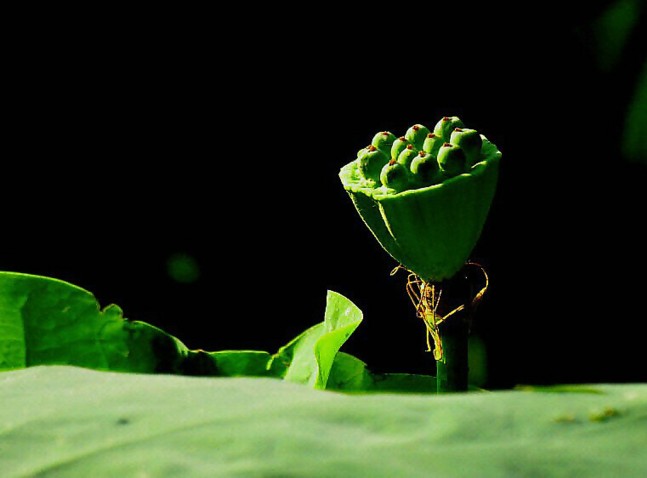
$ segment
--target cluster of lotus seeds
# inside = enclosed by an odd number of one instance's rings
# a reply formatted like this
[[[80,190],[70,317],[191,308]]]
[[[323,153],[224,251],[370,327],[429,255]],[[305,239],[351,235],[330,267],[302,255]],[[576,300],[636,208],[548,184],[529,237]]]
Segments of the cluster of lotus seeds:
[[[383,186],[399,192],[404,190],[432,185],[468,171],[480,158],[483,141],[481,136],[476,130],[467,128],[457,115],[440,119],[432,131],[422,124],[416,124],[408,128],[404,136],[397,137],[389,131],[383,131],[376,134],[369,145],[358,152],[357,161],[360,174],[377,187]]]

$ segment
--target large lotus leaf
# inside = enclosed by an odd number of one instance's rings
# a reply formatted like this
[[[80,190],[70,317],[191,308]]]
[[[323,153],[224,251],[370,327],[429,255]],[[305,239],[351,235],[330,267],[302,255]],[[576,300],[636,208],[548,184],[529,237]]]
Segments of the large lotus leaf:
[[[350,477],[393,478],[536,477],[639,478],[647,477],[647,384],[565,386],[552,393],[530,391],[503,391],[447,395],[351,394],[317,390],[301,385],[268,378],[221,378],[103,372],[68,366],[42,366],[0,373],[0,466],[2,478],[41,476],[60,478],[167,477],[171,478],[234,477]]]
[[[0,272],[0,370],[20,368],[38,365],[65,364],[112,371],[181,373],[184,366],[199,362],[192,357],[197,353],[189,351],[180,341],[157,328],[143,322],[124,320],[120,307],[111,305],[101,310],[94,296],[86,290],[63,281],[41,276],[8,272]]]

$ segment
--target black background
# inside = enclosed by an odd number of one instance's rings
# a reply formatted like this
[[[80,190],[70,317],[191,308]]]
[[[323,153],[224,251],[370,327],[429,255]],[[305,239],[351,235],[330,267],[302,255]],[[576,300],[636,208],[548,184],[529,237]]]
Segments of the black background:
[[[363,310],[366,319],[343,349],[360,357],[375,371],[433,373],[433,360],[425,350],[423,330],[404,290],[405,274],[388,275],[396,263],[383,251],[359,219],[336,174],[381,129],[401,134],[414,122],[432,126],[443,115],[457,115],[496,144],[503,153],[498,189],[485,228],[471,257],[486,267],[492,283],[477,315],[474,332],[487,345],[488,388],[502,388],[524,383],[645,381],[645,220],[647,167],[624,159],[619,150],[624,118],[645,57],[639,48],[627,48],[613,70],[599,69],[590,26],[609,2],[576,2],[572,8],[548,2],[539,7],[415,6],[349,11],[315,3],[305,10],[273,5],[226,12],[124,11],[66,13],[41,11],[22,16],[11,44],[15,62],[8,72],[13,85],[5,93],[10,107],[2,182],[3,230],[0,269],[47,275],[69,281],[94,293],[101,305],[119,303],[128,318],[146,321],[175,335],[191,348],[275,350],[306,328],[322,320],[327,289],[344,294]],[[200,278],[192,284],[177,283],[167,274],[167,259],[176,252],[192,255],[200,266]],[[630,45],[644,45],[644,29],[635,29]]]

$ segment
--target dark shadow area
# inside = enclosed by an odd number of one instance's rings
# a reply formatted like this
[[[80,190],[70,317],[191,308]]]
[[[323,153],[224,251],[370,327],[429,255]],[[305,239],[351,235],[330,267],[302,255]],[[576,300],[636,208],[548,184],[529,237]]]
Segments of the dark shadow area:
[[[146,321],[173,334],[191,348],[274,350],[322,319],[327,289],[346,295],[364,311],[365,320],[344,349],[367,362],[374,371],[434,373],[433,357],[425,351],[424,331],[405,292],[406,274],[388,275],[397,264],[384,252],[358,217],[336,174],[381,129],[401,134],[414,122],[432,126],[443,115],[456,115],[488,137],[503,153],[498,191],[473,258],[490,273],[491,286],[477,314],[474,331],[486,344],[489,388],[504,388],[519,384],[647,381],[643,357],[645,326],[647,166],[623,159],[620,145],[625,114],[646,56],[629,45],[614,70],[601,70],[596,63],[587,28],[611,2],[594,2],[565,11],[525,9],[515,14],[494,7],[473,12],[474,18],[432,23],[435,28],[398,27],[395,18],[351,17],[326,9],[269,27],[233,20],[241,33],[233,39],[193,18],[172,26],[150,20],[119,29],[86,27],[80,36],[57,30],[45,40],[23,39],[24,54],[18,55],[2,190],[4,232],[0,252],[0,269],[46,275],[66,280],[93,292],[101,304],[118,303],[128,318]],[[194,259],[200,274],[190,283],[177,282],[169,273],[168,260],[179,252]],[[646,25],[644,7],[629,42],[641,45]]]

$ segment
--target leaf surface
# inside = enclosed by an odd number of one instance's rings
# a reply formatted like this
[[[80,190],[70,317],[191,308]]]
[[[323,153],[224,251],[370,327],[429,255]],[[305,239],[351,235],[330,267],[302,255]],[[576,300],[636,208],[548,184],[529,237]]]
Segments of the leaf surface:
[[[347,394],[313,389],[307,386],[269,378],[223,378],[101,372],[71,366],[39,366],[0,374],[0,465],[3,478],[34,476],[59,477],[215,477],[395,477],[492,478],[525,476],[642,478],[647,475],[647,384],[585,385],[599,393],[577,393],[577,385],[557,394],[515,390],[445,395],[407,394]]]

